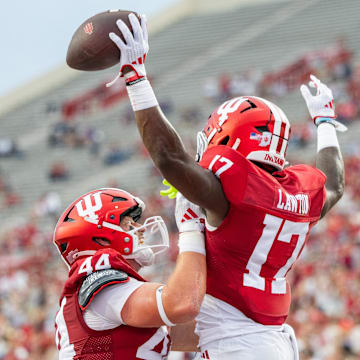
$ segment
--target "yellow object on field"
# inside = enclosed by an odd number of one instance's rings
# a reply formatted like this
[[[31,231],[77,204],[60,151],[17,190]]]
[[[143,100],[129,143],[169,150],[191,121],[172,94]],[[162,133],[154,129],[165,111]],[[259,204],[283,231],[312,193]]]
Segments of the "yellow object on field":
[[[175,187],[173,187],[165,178],[162,183],[167,186],[169,186],[169,188],[165,190],[161,190],[160,193],[161,196],[166,196],[171,199],[175,199],[178,191]]]

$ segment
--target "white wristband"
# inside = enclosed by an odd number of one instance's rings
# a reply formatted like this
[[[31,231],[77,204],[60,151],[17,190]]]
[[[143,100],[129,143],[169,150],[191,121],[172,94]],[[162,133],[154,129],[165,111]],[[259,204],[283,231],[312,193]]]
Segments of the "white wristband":
[[[168,326],[174,326],[177,324],[172,323],[168,318],[165,312],[162,301],[162,294],[163,286],[160,287],[156,289],[156,298],[159,314],[163,322]]]
[[[179,245],[179,253],[188,252],[195,252],[199,253],[203,255],[206,255],[205,243],[205,237],[203,233],[198,231],[192,231],[188,232],[180,233],[179,236],[178,247]]]
[[[138,111],[157,106],[159,105],[152,88],[150,82],[146,79],[126,87],[131,104],[134,111]]]
[[[339,145],[334,125],[325,122],[320,124],[317,128],[317,150],[318,152],[323,149],[329,147],[335,147],[339,148]]]

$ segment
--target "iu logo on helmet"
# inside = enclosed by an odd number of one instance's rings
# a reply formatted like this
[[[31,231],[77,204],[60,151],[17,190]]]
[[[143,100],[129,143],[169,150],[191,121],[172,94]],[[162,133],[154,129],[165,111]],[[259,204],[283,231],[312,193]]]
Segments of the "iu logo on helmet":
[[[230,113],[236,112],[242,103],[248,100],[247,98],[239,97],[227,101],[220,106],[217,111],[217,114],[220,115],[219,120],[219,126],[222,126],[224,122],[228,119]]]
[[[102,193],[98,192],[97,193],[91,194],[86,195],[85,197],[76,204],[76,206],[79,216],[84,217],[88,217],[92,219],[97,220],[98,216],[97,216],[96,212],[102,208],[101,194]],[[84,209],[83,204],[84,202],[85,207]],[[94,200],[94,205],[93,203]]]
[[[86,24],[83,29],[84,29],[85,33],[88,33],[86,34],[91,35],[93,32],[93,28],[94,30],[92,22],[90,22]]]

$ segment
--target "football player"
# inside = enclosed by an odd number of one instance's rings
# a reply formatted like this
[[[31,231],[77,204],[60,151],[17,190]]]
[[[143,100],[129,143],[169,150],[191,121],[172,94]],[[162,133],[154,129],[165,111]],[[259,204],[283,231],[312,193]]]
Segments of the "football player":
[[[142,359],[153,360],[166,358],[169,350],[170,344],[166,326],[186,323],[194,319],[198,313],[205,293],[206,281],[206,269],[203,224],[200,220],[201,210],[178,193],[175,214],[177,224],[179,228],[179,254],[175,268],[166,285],[146,281],[137,273],[141,267],[151,265],[155,255],[167,249],[169,244],[167,229],[161,216],[148,217],[141,225],[139,220],[145,207],[144,203],[138,198],[123,190],[110,188],[104,188],[87,193],[76,200],[67,208],[57,223],[54,234],[54,242],[62,258],[70,269],[60,300],[60,308],[56,316],[56,342],[61,360],[80,359],[88,360],[125,359]]]
[[[120,19],[117,24],[124,37],[125,43],[114,32],[108,35],[121,50],[120,75],[124,77],[140,135],[155,164],[166,179],[191,201],[204,209],[206,214],[207,292],[198,317],[196,330],[199,335],[202,358],[215,360],[232,359],[298,359],[298,353],[293,330],[285,324],[291,300],[290,288],[286,276],[301,252],[311,229],[335,204],[343,194],[344,182],[344,168],[335,129],[342,130],[342,125],[335,120],[335,110],[331,90],[312,75],[310,85],[316,89],[316,96],[312,95],[305,85],[300,88],[317,129],[318,144],[315,167],[300,165],[286,167],[286,154],[290,133],[290,123],[282,110],[270,101],[254,96],[238,97],[225,102],[213,112],[203,130],[198,133],[198,146],[196,162],[186,151],[179,136],[162,112],[146,75],[144,61],[149,48],[145,17],[140,23],[134,15],[129,15],[133,34]]]

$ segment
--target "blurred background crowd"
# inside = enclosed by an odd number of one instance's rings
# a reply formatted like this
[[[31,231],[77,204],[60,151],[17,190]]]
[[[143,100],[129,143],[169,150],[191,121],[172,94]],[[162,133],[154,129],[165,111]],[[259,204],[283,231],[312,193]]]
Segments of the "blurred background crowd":
[[[318,0],[304,7],[293,1],[268,1],[255,6],[247,5],[221,15],[194,13],[180,18],[150,39],[149,72],[155,89],[159,88],[159,100],[164,112],[179,130],[190,153],[194,155],[196,134],[204,125],[210,112],[223,101],[237,95],[256,95],[270,99],[282,107],[292,123],[292,132],[288,153],[290,165],[303,162],[314,164],[316,129],[308,115],[298,90],[300,85],[307,82],[310,74],[314,74],[327,83],[334,93],[338,119],[349,127],[348,134],[340,139],[346,168],[346,188],[344,197],[332,211],[314,227],[308,243],[289,276],[293,298],[288,322],[295,328],[302,360],[360,360],[360,146],[358,140],[360,125],[360,56],[359,40],[353,38],[358,21],[350,16],[360,8],[356,1]],[[161,215],[167,224],[171,239],[171,249],[153,266],[142,272],[149,279],[165,281],[174,265],[177,253],[177,231],[173,215],[174,201],[159,196],[162,178],[153,165],[137,134],[133,116],[122,82],[109,89],[104,85],[117,68],[98,74],[77,74],[72,81],[58,86],[55,90],[0,117],[2,129],[0,136],[0,205],[2,220],[0,235],[0,360],[52,360],[56,358],[54,339],[54,319],[61,291],[67,272],[52,243],[52,232],[58,217],[71,200],[96,187],[121,187],[141,197],[147,206],[144,216]],[[203,24],[205,28],[203,38],[209,38],[205,24],[231,18],[235,25],[239,18],[245,22],[260,11],[271,16],[287,9],[289,18],[275,28],[271,46],[250,36],[249,44],[241,45],[235,53],[224,44],[220,56],[209,55],[208,68],[184,67],[172,74],[161,61],[161,55],[174,51],[170,63],[176,64],[183,49],[168,49],[170,36],[189,34]],[[330,23],[340,10],[349,21],[339,30],[332,26],[333,32],[314,42],[296,26],[313,24],[317,14],[331,7],[322,22]],[[286,41],[286,29],[294,29],[296,40],[302,35],[303,44],[289,46]],[[271,61],[281,49],[282,36],[285,55],[281,61]],[[205,58],[210,44],[217,49],[215,39],[198,52]],[[192,354],[173,354],[174,359],[192,359]],[[33,129],[20,128],[30,116]],[[229,21],[224,31],[233,32]],[[183,70],[189,76],[181,79]],[[251,47],[255,41],[259,48]],[[261,60],[262,51],[267,55]],[[167,79],[163,71],[169,71]],[[246,54],[239,50],[248,49]],[[263,25],[266,33],[266,20]]]

